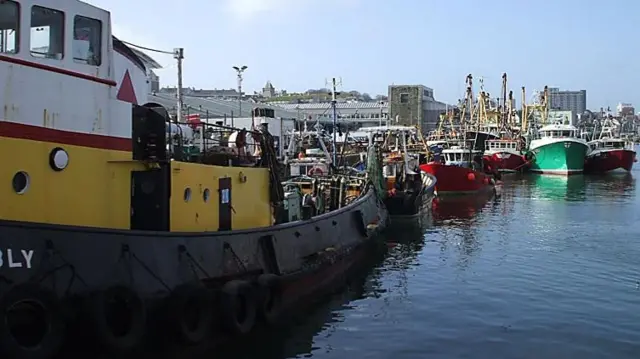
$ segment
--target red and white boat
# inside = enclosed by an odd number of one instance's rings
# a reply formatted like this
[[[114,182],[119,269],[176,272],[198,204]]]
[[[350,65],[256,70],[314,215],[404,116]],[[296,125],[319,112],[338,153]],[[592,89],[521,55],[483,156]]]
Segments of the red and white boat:
[[[492,139],[485,142],[484,160],[492,165],[498,172],[512,172],[525,171],[530,164],[520,150],[520,144],[518,140],[512,139]]]
[[[435,176],[437,180],[436,185],[436,191],[439,196],[446,195],[454,195],[473,194],[487,190],[493,189],[495,182],[491,175],[486,174],[482,171],[484,166],[483,161],[482,151],[473,149],[466,146],[452,146],[442,151],[442,160],[439,162],[430,162],[419,166],[421,170]]]
[[[584,172],[593,174],[610,172],[611,171],[622,169],[627,171],[631,171],[634,162],[636,162],[636,153],[633,142],[615,136],[613,132],[614,127],[608,118],[604,123],[600,136],[596,139],[588,142],[589,148],[585,161]]]

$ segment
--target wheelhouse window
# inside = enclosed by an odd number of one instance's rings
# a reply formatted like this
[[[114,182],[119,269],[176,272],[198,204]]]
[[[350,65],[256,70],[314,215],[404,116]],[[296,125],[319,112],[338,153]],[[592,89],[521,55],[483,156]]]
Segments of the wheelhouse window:
[[[32,6],[31,11],[31,25],[30,48],[31,55],[35,57],[61,60],[64,56],[64,30],[65,16],[63,12],[56,10],[39,6]]]
[[[101,66],[102,30],[102,21],[82,16],[75,16],[74,21],[73,48],[73,58],[75,62],[82,63],[94,66]]]
[[[18,53],[19,49],[20,5],[14,1],[6,0],[8,1],[0,1],[0,53],[10,54],[14,54]]]

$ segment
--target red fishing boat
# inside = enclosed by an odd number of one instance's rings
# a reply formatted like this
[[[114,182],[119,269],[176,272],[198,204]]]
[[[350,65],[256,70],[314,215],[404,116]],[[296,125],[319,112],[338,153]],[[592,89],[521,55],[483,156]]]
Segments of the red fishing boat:
[[[524,144],[520,137],[516,134],[520,131],[517,127],[513,95],[511,91],[507,92],[507,76],[506,73],[502,75],[502,102],[497,106],[493,106],[487,95],[481,93],[479,97],[479,116],[480,128],[484,128],[486,133],[496,134],[496,137],[487,137],[483,144],[485,163],[490,164],[497,172],[513,172],[526,170],[529,164],[526,159],[522,151]]]
[[[606,119],[600,135],[597,139],[588,142],[589,148],[585,161],[584,172],[593,174],[600,173],[604,173],[620,169],[631,171],[634,162],[636,162],[636,153],[633,142],[617,137],[613,133],[614,127],[612,121]]]
[[[437,180],[436,185],[436,190],[439,195],[472,194],[488,190],[492,190],[495,181],[491,175],[484,173],[484,167],[482,151],[473,149],[466,146],[453,146],[442,151],[442,160],[439,162],[431,162],[420,165],[420,169],[435,176]]]
[[[495,169],[500,172],[513,172],[524,171],[528,168],[530,164],[526,159],[519,149],[519,141],[511,139],[499,139],[495,140],[486,140],[486,149],[484,153],[484,161],[492,164]]]
[[[482,90],[477,103],[473,100],[472,76],[468,75],[466,79],[467,86],[465,100],[462,104],[458,119],[462,128],[464,140],[456,142],[450,140],[448,148],[443,149],[439,160],[420,165],[421,170],[436,176],[436,190],[439,196],[450,195],[473,194],[487,190],[492,190],[495,182],[492,175],[486,174],[494,172],[494,165],[483,160],[483,155],[486,140],[498,137],[494,134],[484,130],[482,113],[486,115],[485,100],[489,96]],[[478,115],[474,119],[474,114]]]

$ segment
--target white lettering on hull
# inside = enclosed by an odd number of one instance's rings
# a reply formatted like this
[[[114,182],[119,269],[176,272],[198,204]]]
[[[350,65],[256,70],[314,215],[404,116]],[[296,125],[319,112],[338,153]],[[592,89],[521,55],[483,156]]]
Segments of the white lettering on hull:
[[[31,269],[34,250],[20,250],[20,254],[14,253],[13,249],[8,249],[4,250],[0,250],[0,268],[8,267],[9,268],[24,268]]]

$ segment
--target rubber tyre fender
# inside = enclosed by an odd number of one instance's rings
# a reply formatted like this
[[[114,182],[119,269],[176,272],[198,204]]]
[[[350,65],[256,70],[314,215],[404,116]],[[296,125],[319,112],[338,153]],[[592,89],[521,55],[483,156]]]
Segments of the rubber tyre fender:
[[[283,288],[281,280],[281,277],[274,274],[262,274],[257,279],[257,283],[259,287],[260,295],[260,299],[258,309],[258,316],[266,323],[272,325],[276,324],[279,320],[282,313],[283,297]]]
[[[212,302],[213,295],[205,287],[195,284],[183,284],[176,287],[171,293],[168,298],[168,309],[169,324],[183,343],[192,345],[200,343],[207,338],[213,323],[213,316],[214,312]],[[192,305],[197,306],[197,321],[192,328],[186,318],[186,313]]]
[[[66,324],[62,310],[62,307],[55,293],[34,283],[25,283],[11,287],[0,299],[0,313],[2,313],[0,320],[0,357],[4,359],[47,359],[53,357],[60,349],[66,333]],[[13,305],[17,303],[28,301],[38,305],[44,310],[47,315],[47,331],[40,342],[34,347],[24,347],[17,342],[11,334],[9,326],[4,313]]]
[[[108,351],[119,353],[128,352],[136,348],[141,342],[146,334],[147,316],[146,307],[141,297],[133,290],[125,285],[116,285],[94,293],[89,300],[89,309],[96,338]],[[128,305],[131,317],[129,330],[123,335],[119,335],[111,330],[108,320],[107,304],[115,298],[126,301]]]
[[[220,294],[220,301],[224,323],[229,331],[234,334],[244,335],[250,332],[253,328],[256,322],[257,303],[252,286],[248,282],[241,280],[232,280],[225,283]]]

